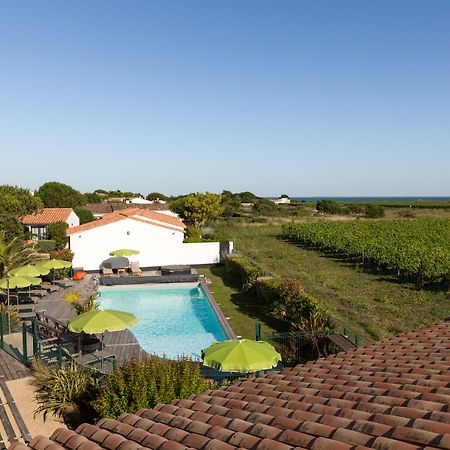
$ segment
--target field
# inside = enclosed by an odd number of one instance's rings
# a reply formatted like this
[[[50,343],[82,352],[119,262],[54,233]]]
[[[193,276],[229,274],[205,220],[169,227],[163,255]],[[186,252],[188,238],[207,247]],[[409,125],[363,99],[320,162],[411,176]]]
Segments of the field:
[[[216,225],[217,231],[224,237],[234,241],[237,250],[250,258],[266,272],[277,276],[297,278],[303,285],[306,291],[322,300],[339,323],[345,325],[353,331],[367,337],[378,339],[408,330],[416,329],[424,325],[441,320],[450,314],[450,300],[445,289],[420,289],[413,283],[404,282],[400,283],[395,276],[384,275],[375,271],[370,271],[355,265],[347,260],[322,254],[318,251],[305,249],[281,239],[281,224],[285,219],[277,220],[270,218],[275,224],[251,223],[231,223]],[[229,306],[245,316],[248,311],[248,305],[243,309],[231,298]],[[218,276],[211,290],[224,283]]]

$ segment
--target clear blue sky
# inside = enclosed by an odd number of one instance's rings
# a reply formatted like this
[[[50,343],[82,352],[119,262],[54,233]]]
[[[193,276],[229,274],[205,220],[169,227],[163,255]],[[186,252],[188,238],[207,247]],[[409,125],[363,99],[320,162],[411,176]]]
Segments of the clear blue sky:
[[[450,195],[450,0],[311,0],[279,1],[252,0],[70,1],[7,1],[0,2],[0,117],[1,183],[16,184],[34,189],[46,181],[63,181],[84,192],[100,188],[175,194],[195,191],[250,190],[261,195],[422,195]]]

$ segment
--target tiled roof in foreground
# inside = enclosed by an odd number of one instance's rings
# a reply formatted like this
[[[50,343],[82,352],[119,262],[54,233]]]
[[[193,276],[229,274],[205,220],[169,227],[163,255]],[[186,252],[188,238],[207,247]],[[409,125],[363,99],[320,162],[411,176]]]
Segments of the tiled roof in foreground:
[[[384,450],[450,449],[450,320],[413,332],[409,332],[373,345],[342,353],[282,371],[236,383],[222,390],[215,390],[192,396],[187,400],[177,400],[168,405],[159,404],[154,409],[142,409],[133,414],[123,414],[118,420],[102,419],[95,425],[82,424],[76,431],[57,430],[50,439],[36,437],[29,445],[36,450],[57,450],[61,448],[83,450],[106,449],[134,450],[142,447],[161,450],[201,449],[208,450],[250,449],[271,450],[286,450],[291,449],[342,450],[374,448]],[[22,444],[15,444],[12,448],[18,450],[27,448]]]

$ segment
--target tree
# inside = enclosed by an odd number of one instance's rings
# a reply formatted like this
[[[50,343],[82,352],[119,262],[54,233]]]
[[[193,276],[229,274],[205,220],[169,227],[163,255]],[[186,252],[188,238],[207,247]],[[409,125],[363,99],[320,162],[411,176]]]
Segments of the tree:
[[[92,213],[89,209],[85,208],[75,208],[74,210],[75,214],[79,217],[80,221],[80,224],[88,223],[93,221],[96,220]]]
[[[35,244],[28,244],[21,239],[16,237],[9,241],[5,239],[5,237],[0,234],[0,279],[5,274],[11,270],[18,267],[35,262],[42,259],[42,255],[37,252]]]
[[[47,228],[49,238],[55,241],[56,250],[62,250],[67,245],[68,239],[66,232],[67,227],[68,229],[68,224],[65,222],[59,221],[61,222],[57,222],[49,224]]]
[[[102,197],[96,193],[95,192],[93,193],[84,193],[83,196],[87,204],[88,203],[94,203],[98,204],[102,202]]]
[[[342,209],[338,203],[334,201],[325,199],[324,199],[317,202],[316,207],[317,211],[324,213],[333,214],[338,214],[342,213]]]
[[[370,218],[381,218],[385,216],[384,210],[380,205],[374,204],[368,204],[365,210],[365,217]]]
[[[45,206],[49,208],[73,208],[85,205],[86,201],[81,193],[70,186],[59,182],[46,182],[36,192],[36,194],[42,201]]]
[[[241,202],[246,203],[252,203],[259,198],[259,197],[252,193],[252,192],[247,191],[237,194],[240,196],[241,200]]]
[[[165,195],[158,192],[151,192],[153,193],[149,193],[146,197],[146,200],[153,201],[158,200],[167,201],[165,202],[169,201],[169,197],[168,197]]]
[[[207,221],[217,217],[222,213],[221,200],[221,196],[207,192],[203,193],[190,194],[185,197],[180,198],[173,202],[172,201],[171,207],[176,209],[176,211],[194,227],[200,229],[204,226]]]
[[[10,214],[0,213],[0,232],[2,232],[6,240],[9,241],[15,237],[23,238],[24,234],[24,227],[20,222],[15,216]]]
[[[19,218],[43,208],[43,204],[40,198],[35,196],[28,190],[17,186],[5,185],[0,185],[0,213],[12,215]]]

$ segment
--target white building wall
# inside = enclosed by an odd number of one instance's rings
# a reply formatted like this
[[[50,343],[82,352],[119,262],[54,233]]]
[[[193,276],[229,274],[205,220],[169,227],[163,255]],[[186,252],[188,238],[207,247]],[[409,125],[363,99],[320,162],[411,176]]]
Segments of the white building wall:
[[[80,220],[79,218],[73,210],[66,221],[66,222],[70,228],[81,225],[80,224]]]
[[[166,228],[147,224],[130,219],[120,221],[75,234],[70,236],[70,247],[74,254],[73,267],[82,267],[86,270],[98,270],[102,261],[108,258],[111,251],[123,248],[139,250],[141,254],[130,257],[129,260],[138,260],[141,267],[154,267],[164,265],[183,265],[212,264],[220,261],[220,246],[219,242],[205,243],[183,243],[184,233]]]

